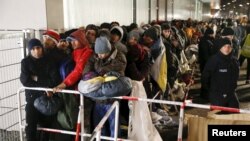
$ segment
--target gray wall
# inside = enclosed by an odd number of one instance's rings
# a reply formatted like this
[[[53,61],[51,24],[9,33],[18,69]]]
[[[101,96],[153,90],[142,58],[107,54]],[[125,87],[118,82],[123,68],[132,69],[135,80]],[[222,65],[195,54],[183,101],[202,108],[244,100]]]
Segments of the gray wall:
[[[45,1],[43,0],[1,0],[0,3],[0,18],[1,16],[0,25],[0,29],[20,29],[31,28],[36,29],[47,28],[47,21],[46,14]]]
[[[103,22],[110,22],[116,20],[123,24],[127,25],[133,22],[133,0],[83,0],[27,0],[23,1],[19,0],[0,0],[0,15],[1,19],[0,24],[0,29],[23,29],[27,28],[40,29],[50,28],[59,30],[66,28],[72,28],[81,26],[85,26],[88,24],[99,24]],[[210,12],[209,4],[202,4],[200,0],[159,0],[159,20],[183,19],[185,20],[189,18],[200,20],[209,18],[206,16],[201,15],[206,12]],[[149,10],[148,0],[137,0],[137,7],[136,14],[137,16],[136,21],[139,25],[142,23],[147,23],[149,20],[148,10]],[[157,0],[151,0],[151,21],[157,19],[156,15],[157,7],[156,9]],[[172,6],[171,1],[175,1],[173,7]],[[166,1],[167,3],[167,9],[165,9]],[[172,10],[173,10],[174,14],[172,18]]]
[[[63,0],[46,0],[46,10],[47,20],[47,24],[49,28],[56,29],[60,31],[60,30],[64,29],[64,24],[63,7]]]
[[[202,14],[203,12],[202,19],[206,21],[210,19],[211,18],[210,15],[210,4],[209,3],[205,3],[204,5],[203,3],[203,9]]]
[[[195,19],[198,20],[202,20],[202,16],[203,2],[202,2],[199,0],[168,0],[167,5],[167,20],[177,19],[181,19],[185,20],[189,18]]]

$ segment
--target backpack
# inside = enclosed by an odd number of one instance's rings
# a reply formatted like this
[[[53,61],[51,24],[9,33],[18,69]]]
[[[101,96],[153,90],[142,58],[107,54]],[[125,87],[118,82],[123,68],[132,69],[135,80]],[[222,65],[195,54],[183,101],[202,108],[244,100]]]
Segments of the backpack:
[[[63,61],[62,62],[60,66],[60,70],[59,68],[61,79],[63,80],[67,77],[70,72],[74,69],[75,65],[75,64],[74,60],[70,57],[67,58]]]

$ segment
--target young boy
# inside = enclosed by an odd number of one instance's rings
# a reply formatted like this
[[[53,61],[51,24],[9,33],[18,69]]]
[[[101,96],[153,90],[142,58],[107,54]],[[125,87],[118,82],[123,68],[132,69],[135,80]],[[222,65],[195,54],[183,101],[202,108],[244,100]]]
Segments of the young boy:
[[[112,48],[110,43],[106,37],[100,37],[96,39],[95,44],[95,51],[96,55],[92,56],[87,65],[86,68],[85,72],[93,71],[98,73],[98,74],[102,76],[108,72],[113,71],[117,72],[123,76],[124,76],[124,72],[127,64],[126,58],[124,54],[120,52],[116,48]],[[94,126],[97,126],[98,124],[109,109],[112,106],[113,100],[106,100],[102,101],[96,100],[96,101],[93,112],[94,121]],[[105,136],[109,136],[114,137],[115,114],[115,112],[114,111],[113,111],[108,119],[109,124],[105,124],[105,125],[109,125],[102,128],[102,135]]]

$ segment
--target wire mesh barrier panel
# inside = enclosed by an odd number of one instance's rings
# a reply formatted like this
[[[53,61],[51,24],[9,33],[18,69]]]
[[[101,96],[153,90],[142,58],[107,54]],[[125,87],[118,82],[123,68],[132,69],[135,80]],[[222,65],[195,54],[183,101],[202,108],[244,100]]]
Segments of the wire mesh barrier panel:
[[[23,48],[24,35],[22,31],[18,31],[20,32],[11,33],[7,33],[5,32],[4,34],[0,32],[0,87],[0,124],[0,141],[19,141],[19,135],[18,128],[19,130],[18,122],[19,124],[17,115],[18,114],[17,107],[16,95],[16,91],[20,86],[21,88],[21,84],[19,80],[20,70],[20,62],[24,55]],[[24,103],[24,99],[22,99],[22,103]]]

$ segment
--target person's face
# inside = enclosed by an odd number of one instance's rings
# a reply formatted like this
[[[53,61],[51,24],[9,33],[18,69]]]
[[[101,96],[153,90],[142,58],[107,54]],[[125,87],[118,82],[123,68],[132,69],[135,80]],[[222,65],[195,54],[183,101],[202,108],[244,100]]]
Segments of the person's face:
[[[102,54],[97,54],[99,59],[106,59],[109,55],[109,53],[106,53]]]
[[[144,35],[143,37],[143,41],[146,46],[148,46],[152,45],[154,40],[153,39],[149,37]]]
[[[127,42],[129,46],[132,46],[137,44],[137,39],[136,41],[135,37],[131,37]]]
[[[34,46],[30,51],[32,57],[33,57],[37,59],[41,58],[43,55],[43,51],[42,47],[38,46]]]
[[[56,44],[51,38],[47,36],[43,36],[43,39],[44,47],[48,49],[50,48],[54,48],[56,45]]]
[[[176,22],[176,27],[181,29],[182,27],[183,29],[183,24],[179,21]]]
[[[199,38],[197,35],[193,35],[191,39],[191,43],[194,44],[198,44]]]
[[[163,33],[164,38],[169,38],[170,34],[171,34],[171,30],[169,29],[164,29],[166,30],[162,30],[162,35]]]
[[[120,40],[120,36],[116,34],[111,34],[111,42],[113,42],[114,43],[119,41]]]
[[[59,42],[57,46],[59,49],[66,50],[68,48],[69,44],[66,40],[63,40],[59,41]]]
[[[231,45],[227,44],[225,45],[220,49],[221,53],[225,55],[229,55],[232,51],[232,49]]]
[[[96,34],[95,30],[88,30],[86,33],[86,37],[90,44],[93,44],[95,42],[96,38]]]
[[[75,40],[71,41],[71,42],[73,50],[74,49],[80,48],[81,46],[80,42],[78,40]]]

